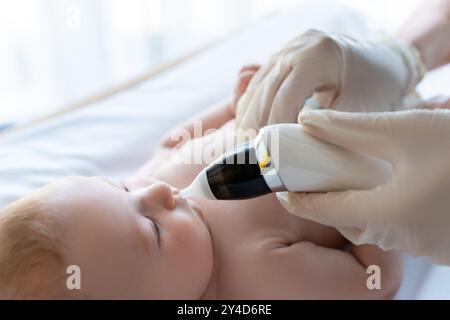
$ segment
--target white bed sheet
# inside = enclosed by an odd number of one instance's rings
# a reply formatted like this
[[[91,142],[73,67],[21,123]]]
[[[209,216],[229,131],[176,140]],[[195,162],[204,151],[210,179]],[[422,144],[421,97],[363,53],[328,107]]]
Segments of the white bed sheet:
[[[0,138],[0,207],[38,187],[58,178],[70,175],[99,175],[114,179],[120,179],[131,174],[148,159],[157,141],[170,127],[231,94],[237,72],[242,65],[255,62],[263,63],[271,53],[292,37],[312,27],[327,31],[338,31],[360,36],[368,32],[363,20],[350,11],[328,4],[324,6],[317,5],[308,5],[269,17],[244,30],[210,50],[152,79],[98,103],[27,129]],[[407,257],[406,272],[402,287],[396,297],[400,299],[411,299],[450,298],[450,268],[431,266],[426,260]],[[420,88],[426,96],[443,90],[442,83],[450,84],[448,68],[429,77]]]

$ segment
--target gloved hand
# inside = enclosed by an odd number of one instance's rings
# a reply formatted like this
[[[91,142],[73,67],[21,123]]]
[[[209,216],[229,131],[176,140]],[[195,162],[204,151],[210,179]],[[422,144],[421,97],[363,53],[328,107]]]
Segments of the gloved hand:
[[[317,31],[310,30],[290,42],[280,51],[271,57],[270,61],[256,73],[244,94],[238,102],[236,118],[236,128],[245,129],[258,129],[268,124],[279,123],[292,123],[297,121],[298,114],[305,104],[305,100],[313,95],[322,107],[333,108],[343,111],[379,111],[396,110],[401,106],[403,97],[412,92],[423,76],[424,68],[415,49],[392,39],[377,41],[359,41],[343,35],[332,35]]]
[[[356,244],[375,244],[386,250],[393,249],[402,249],[412,254],[430,256],[434,262],[450,265],[450,115],[450,110],[418,110],[377,113],[350,113],[327,110],[303,111],[299,118],[306,132],[323,140],[388,161],[393,166],[393,175],[389,182],[371,190],[349,191],[326,193],[278,193],[278,198],[287,210],[299,216],[327,225],[336,227],[347,239]]]

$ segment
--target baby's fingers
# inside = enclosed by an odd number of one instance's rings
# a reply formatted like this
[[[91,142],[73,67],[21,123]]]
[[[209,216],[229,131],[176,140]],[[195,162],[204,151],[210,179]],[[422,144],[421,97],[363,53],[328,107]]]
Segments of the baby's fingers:
[[[450,97],[446,96],[437,96],[425,101],[421,104],[417,107],[419,108],[430,109],[450,109]]]

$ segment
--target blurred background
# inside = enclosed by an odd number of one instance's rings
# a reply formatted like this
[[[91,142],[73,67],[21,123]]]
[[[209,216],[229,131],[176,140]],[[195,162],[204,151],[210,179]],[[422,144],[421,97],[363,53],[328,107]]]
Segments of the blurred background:
[[[1,0],[0,8],[0,129],[57,111],[72,103],[83,100],[108,88],[139,76],[163,64],[183,56],[242,28],[265,16],[303,4],[303,0]],[[394,31],[418,5],[421,0],[377,0],[341,0],[340,2],[363,15],[371,28]]]

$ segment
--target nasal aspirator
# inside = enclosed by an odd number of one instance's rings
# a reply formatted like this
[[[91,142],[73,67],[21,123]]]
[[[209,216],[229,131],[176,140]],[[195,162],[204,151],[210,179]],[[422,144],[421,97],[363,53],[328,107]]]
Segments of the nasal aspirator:
[[[233,200],[253,198],[274,192],[286,191],[295,192],[325,192],[354,189],[369,189],[386,183],[391,176],[392,171],[391,166],[384,161],[331,144],[307,134],[300,124],[279,124],[265,127],[261,129],[256,139],[240,145],[233,150],[224,154],[202,170],[194,180],[191,185],[181,191],[182,196],[198,196],[213,200]]]

